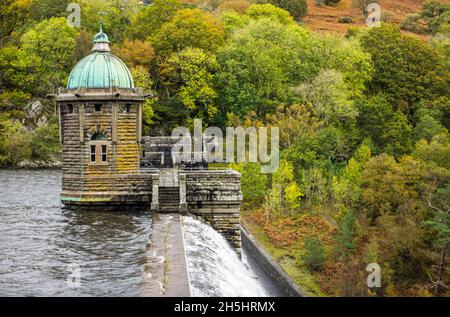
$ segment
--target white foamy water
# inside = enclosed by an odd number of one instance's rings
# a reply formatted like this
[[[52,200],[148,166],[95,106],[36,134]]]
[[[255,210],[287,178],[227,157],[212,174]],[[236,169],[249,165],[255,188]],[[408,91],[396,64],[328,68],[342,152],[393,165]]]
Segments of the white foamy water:
[[[242,261],[223,236],[214,230],[211,226],[190,217],[182,217],[183,228],[191,289],[192,296],[199,297],[266,297],[271,295],[256,274],[247,264],[245,254],[243,254]]]

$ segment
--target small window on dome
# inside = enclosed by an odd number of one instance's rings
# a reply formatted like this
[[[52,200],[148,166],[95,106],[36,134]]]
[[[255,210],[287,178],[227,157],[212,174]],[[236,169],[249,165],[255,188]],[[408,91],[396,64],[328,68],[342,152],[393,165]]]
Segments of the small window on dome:
[[[95,109],[95,112],[102,112],[102,104],[96,104],[94,105]]]

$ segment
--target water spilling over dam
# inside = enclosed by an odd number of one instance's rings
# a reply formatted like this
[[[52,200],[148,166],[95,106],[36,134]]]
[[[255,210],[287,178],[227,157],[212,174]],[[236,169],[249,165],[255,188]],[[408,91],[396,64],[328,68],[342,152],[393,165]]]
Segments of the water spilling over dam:
[[[150,265],[148,244],[154,229],[151,212],[146,212],[78,212],[61,209],[59,201],[59,191],[61,184],[60,171],[39,170],[33,171],[18,171],[0,170],[0,182],[2,186],[0,193],[0,296],[145,296],[143,289],[145,267]],[[207,225],[197,220],[187,217],[182,220],[190,288],[192,296],[261,296],[276,295],[276,291],[268,278],[253,265],[249,265],[251,259],[246,260],[245,248],[243,249],[242,262],[223,237]],[[68,283],[71,265],[77,265],[80,270],[80,283],[79,288]]]

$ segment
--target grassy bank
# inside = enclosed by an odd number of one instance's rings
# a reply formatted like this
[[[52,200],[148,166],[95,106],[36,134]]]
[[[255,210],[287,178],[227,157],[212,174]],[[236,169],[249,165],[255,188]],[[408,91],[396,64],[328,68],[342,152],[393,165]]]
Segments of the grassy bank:
[[[267,225],[265,224],[264,213],[262,210],[246,211],[242,214],[244,225],[264,248],[302,289],[306,292],[308,296],[328,296],[332,294],[323,289],[320,280],[321,277],[310,271],[302,259],[304,252],[304,242],[306,237],[315,236],[325,242],[326,249],[330,252],[332,240],[335,234],[335,230],[332,224],[320,216],[302,215],[280,219]]]

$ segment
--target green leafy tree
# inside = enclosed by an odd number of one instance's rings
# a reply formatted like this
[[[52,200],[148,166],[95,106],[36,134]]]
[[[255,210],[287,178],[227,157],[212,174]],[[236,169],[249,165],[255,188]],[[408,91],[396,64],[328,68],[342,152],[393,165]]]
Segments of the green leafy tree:
[[[434,285],[434,290],[436,295],[439,295],[440,290],[446,288],[444,277],[446,268],[446,263],[450,241],[450,183],[448,183],[437,191],[436,202],[432,201],[432,196],[429,197],[428,204],[433,213],[433,217],[429,220],[425,222],[425,225],[431,228],[435,231],[436,234],[434,242],[437,247],[441,249],[438,266],[436,274],[436,279],[432,281]]]
[[[0,16],[2,17],[0,21],[0,47],[4,45],[10,38],[13,33],[21,28],[25,22],[29,17],[29,8],[33,1],[29,0],[24,1],[18,0],[3,0],[0,4]]]
[[[140,5],[138,0],[129,0],[125,1],[119,0],[78,0],[77,2],[81,7],[82,16],[81,17],[81,26],[86,30],[93,34],[97,33],[99,29],[99,23],[100,17],[99,13],[102,13],[102,20],[104,25],[103,29],[108,35],[110,39],[113,43],[121,43],[126,37],[128,28],[131,24],[132,18],[138,12]]]
[[[373,67],[369,53],[363,50],[359,41],[355,39],[348,39],[342,36],[327,34],[323,34],[311,33],[307,39],[307,43],[301,57],[304,61],[304,66],[301,70],[302,78],[309,80],[317,76],[320,71],[325,69],[339,71],[342,75],[344,80],[347,85],[350,96],[355,97],[361,97],[372,77]]]
[[[338,222],[338,228],[336,238],[336,251],[338,255],[341,260],[345,260],[349,255],[349,253],[353,251],[355,247],[355,234],[356,216],[352,211],[348,211]]]
[[[76,41],[77,31],[67,25],[65,18],[53,18],[41,22],[24,34],[21,40],[20,50],[18,58],[12,66],[18,68],[20,73],[16,75],[21,80],[16,84],[28,87],[32,95],[44,97],[47,93],[55,92],[60,87],[65,86],[67,79],[67,75],[76,62]]]
[[[427,162],[432,163],[450,170],[450,160],[448,159],[450,156],[450,139],[448,133],[445,134],[435,135],[430,142],[424,139],[416,143],[415,148],[412,154],[415,157]]]
[[[269,3],[281,8],[289,12],[294,18],[298,19],[301,17],[305,16],[307,13],[308,6],[306,0],[259,0],[259,2],[264,3]]]
[[[325,257],[325,251],[321,240],[308,237],[304,243],[304,255],[301,257],[304,263],[311,269],[315,271],[320,271],[323,267],[325,263],[326,258]]]
[[[209,13],[196,9],[183,9],[177,11],[173,17],[159,28],[154,34],[150,34],[149,39],[155,49],[157,54],[162,57],[167,57],[174,53],[180,52],[189,47],[202,49],[208,52],[215,52],[224,42],[224,29],[221,21]]]
[[[279,215],[283,214],[285,211],[289,210],[292,214],[294,210],[300,206],[300,198],[304,195],[301,189],[295,181],[294,168],[291,162],[282,160],[278,169],[273,175],[271,188],[266,200],[266,210],[268,215],[272,214]]]
[[[324,172],[320,167],[314,167],[305,171],[302,181],[302,185],[304,189],[306,201],[308,206],[312,207],[314,203],[321,204],[326,204],[328,199],[328,181]],[[316,158],[314,164],[317,164],[318,160]]]
[[[242,14],[232,11],[224,11],[226,12],[222,13],[220,17],[222,22],[224,26],[225,33],[227,37],[232,36],[233,32],[237,31],[241,29],[250,23],[251,19],[248,15]]]
[[[279,106],[274,114],[267,115],[267,121],[271,126],[284,128],[280,130],[280,140],[282,147],[287,148],[291,147],[296,142],[303,139],[317,131],[323,124],[319,120],[316,114],[307,106],[300,104],[294,104],[287,107]]]
[[[361,185],[362,181],[362,175],[365,163],[371,158],[371,151],[369,147],[363,144],[356,151],[353,158],[349,160],[341,176],[333,176],[333,192],[335,200],[338,206],[336,207],[350,206],[358,202],[362,193]]]
[[[351,95],[350,90],[347,86],[341,73],[335,70],[322,70],[311,82],[303,84],[296,90],[301,97],[302,101],[310,103],[319,118],[328,124],[333,123],[338,123],[342,121],[355,119],[357,115],[357,111],[351,99]]]
[[[185,8],[185,6],[181,1],[175,0],[154,0],[152,4],[144,7],[132,17],[131,25],[128,29],[128,33],[132,39],[145,40],[154,33],[158,31],[164,23],[168,22],[175,14],[179,10]]]
[[[378,153],[385,151],[393,155],[399,155],[407,153],[412,149],[412,130],[405,115],[399,112],[394,112],[391,104],[386,96],[381,94],[378,94],[368,99],[359,99],[356,104],[359,111],[359,115],[357,120],[357,124],[363,137],[370,138],[376,146]]]
[[[385,145],[384,150],[388,153],[395,156],[401,156],[399,155],[410,153],[413,145],[412,140],[412,129],[408,122],[407,117],[402,113],[397,111],[393,115],[392,119],[388,123],[384,132],[383,136],[383,140]]]
[[[427,1],[423,3],[422,10],[420,13],[420,15],[425,21],[427,25],[427,31],[431,32],[431,33],[435,34],[441,31],[441,27],[446,23],[448,24],[449,20],[450,4],[437,1]]]
[[[416,141],[423,139],[425,139],[430,142],[434,135],[445,133],[449,132],[440,124],[440,122],[428,114],[426,114],[420,118],[419,121],[414,129],[414,137]]]
[[[21,123],[5,119],[0,116],[0,165],[5,166],[16,166],[22,161],[30,159],[32,155],[32,135],[27,131]]]
[[[29,8],[31,18],[37,21],[41,21],[47,19],[55,17],[62,17],[67,16],[67,8],[69,3],[71,3],[71,0],[62,0],[58,1],[50,0],[32,0]]]
[[[165,64],[161,73],[162,81],[166,89],[173,91],[175,95],[180,101],[185,108],[184,115],[189,118],[201,118],[208,122],[212,121],[218,111],[216,107],[215,102],[217,95],[212,83],[213,74],[218,68],[217,62],[214,55],[207,53],[200,49],[188,48],[179,53],[174,53]]]
[[[142,88],[145,92],[149,93],[153,91],[153,84],[152,78],[148,70],[145,66],[139,65],[132,68],[131,71],[136,87]],[[154,106],[158,99],[147,99],[144,103],[142,107],[143,127],[143,135],[149,135],[151,127],[154,125],[154,119],[155,115],[154,110]]]
[[[7,118],[23,120],[25,116],[26,107],[31,96],[31,95],[27,94],[20,90],[15,89],[13,90],[6,90],[0,93],[0,114],[6,115],[9,117]]]
[[[295,25],[284,25],[272,20],[262,19],[252,22],[237,33],[234,34],[228,44],[218,52],[219,71],[215,79],[220,103],[224,112],[231,112],[241,117],[254,111],[261,119],[268,113],[273,113],[278,105],[288,100],[290,96],[289,87],[301,65],[301,50],[298,45],[305,42],[307,31]]]
[[[417,218],[414,222],[422,221],[425,214],[426,207],[424,203],[426,197],[447,181],[449,174],[447,170],[419,159],[414,158],[410,156],[403,156],[397,164],[394,158],[386,154],[382,154],[373,158],[367,163],[363,172],[363,178],[362,187],[363,191],[360,209],[365,218],[372,224],[376,223],[378,217],[382,215],[393,215],[396,217],[401,217],[411,213],[411,217]],[[387,222],[389,217],[384,218]]]
[[[428,44],[410,36],[404,36],[400,33],[400,29],[396,26],[388,24],[384,24],[378,28],[372,28],[363,34],[360,39],[363,47],[365,51],[371,54],[373,63],[375,67],[373,78],[369,86],[372,93],[385,92],[389,94],[393,99],[397,108],[407,114],[411,114],[414,110],[415,105],[421,98],[430,98],[434,95],[447,89],[445,81],[448,74],[444,70],[444,57],[437,51],[432,49]]]
[[[266,18],[276,21],[282,24],[293,24],[293,19],[289,12],[271,4],[255,4],[246,9],[246,14],[253,19],[257,19]]]
[[[231,164],[229,167],[241,173],[242,190],[245,204],[252,207],[257,206],[261,206],[264,201],[264,198],[266,194],[266,187],[268,178],[266,174],[261,173],[261,167],[259,163],[248,163],[244,164]]]
[[[59,153],[60,149],[59,134],[59,129],[58,124],[52,123],[48,124],[39,126],[33,131],[33,135],[31,148],[32,152],[32,158],[36,160],[40,160],[46,162],[56,159],[55,154]]]

